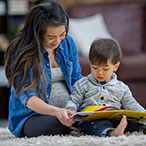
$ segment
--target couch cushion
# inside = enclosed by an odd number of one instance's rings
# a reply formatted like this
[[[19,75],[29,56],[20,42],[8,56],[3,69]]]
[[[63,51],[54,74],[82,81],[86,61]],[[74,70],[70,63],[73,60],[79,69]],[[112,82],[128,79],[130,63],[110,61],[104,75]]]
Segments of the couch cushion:
[[[145,8],[146,3],[140,2],[118,2],[116,3],[106,3],[94,5],[79,5],[73,6],[68,9],[68,13],[71,18],[79,18],[84,17],[91,16],[97,13],[99,13],[103,16],[108,29],[110,33],[114,38],[118,40],[120,44],[124,54],[134,54],[141,53],[142,49],[143,45],[144,47],[143,40],[143,22],[144,24],[143,16],[145,12],[144,6]]]
[[[83,56],[79,56],[79,62],[81,67],[81,71],[83,72],[81,72],[83,76],[87,76],[90,72],[91,74],[90,66],[90,62],[88,58],[89,57]]]
[[[6,78],[4,66],[0,66],[0,87],[7,87],[9,85],[8,82],[7,78]]]
[[[137,80],[139,79],[146,80],[146,54],[138,54],[140,55],[123,56],[122,60],[121,58],[121,63],[119,68],[117,72],[118,74],[118,78],[121,80],[133,80],[137,79]]]

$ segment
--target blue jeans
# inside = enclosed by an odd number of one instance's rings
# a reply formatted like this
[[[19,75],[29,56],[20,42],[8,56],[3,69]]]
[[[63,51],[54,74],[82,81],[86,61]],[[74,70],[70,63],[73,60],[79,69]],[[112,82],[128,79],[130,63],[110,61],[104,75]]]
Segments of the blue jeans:
[[[96,121],[91,121],[83,122],[79,127],[79,131],[89,135],[93,135],[97,136],[104,137],[106,136],[108,131],[110,130],[114,130],[120,122],[121,121],[116,121],[112,122],[114,121],[102,120],[98,120]],[[125,130],[125,132],[132,132],[136,131],[138,132],[142,132],[146,129],[146,125],[140,123],[129,121],[128,120],[128,124]]]

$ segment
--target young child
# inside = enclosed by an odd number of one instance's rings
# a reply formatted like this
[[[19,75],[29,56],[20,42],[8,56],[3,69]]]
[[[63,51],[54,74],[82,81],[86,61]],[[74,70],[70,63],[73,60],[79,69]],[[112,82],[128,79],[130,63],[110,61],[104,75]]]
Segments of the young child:
[[[101,105],[106,106],[114,106],[120,108],[122,107],[127,110],[131,110],[136,111],[145,112],[145,109],[136,101],[127,85],[117,79],[117,75],[113,72],[116,72],[120,64],[120,59],[122,55],[120,46],[119,45],[117,41],[113,39],[106,39],[102,38],[104,39],[97,39],[92,43],[89,54],[89,57],[91,69],[91,74],[90,74],[86,77],[84,77],[77,81],[74,86],[74,90],[70,97],[69,101],[67,102],[66,107],[68,109],[77,111],[81,111],[88,106],[93,106],[97,105],[97,106]],[[123,134],[125,130],[130,132],[137,131],[144,131],[143,127],[145,127],[143,124],[135,123],[128,121],[128,126],[127,123],[127,119],[124,115],[120,122],[116,125],[116,122],[112,122],[108,120],[100,120],[84,122],[79,126],[80,133],[81,132],[88,134],[100,136],[119,136]],[[115,129],[114,126],[116,126],[117,127]]]

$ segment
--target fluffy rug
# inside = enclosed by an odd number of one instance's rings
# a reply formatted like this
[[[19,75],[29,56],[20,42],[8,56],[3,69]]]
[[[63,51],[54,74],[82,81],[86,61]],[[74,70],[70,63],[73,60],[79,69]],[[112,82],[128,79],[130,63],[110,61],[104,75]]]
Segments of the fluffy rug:
[[[0,128],[0,146],[57,146],[55,145],[60,146],[146,146],[146,135],[144,135],[141,133],[134,133],[125,135],[118,137],[110,137],[102,138],[100,137],[83,135],[79,136],[74,134],[75,135],[59,136],[42,136],[35,138],[19,138],[15,137],[11,134],[7,128]]]

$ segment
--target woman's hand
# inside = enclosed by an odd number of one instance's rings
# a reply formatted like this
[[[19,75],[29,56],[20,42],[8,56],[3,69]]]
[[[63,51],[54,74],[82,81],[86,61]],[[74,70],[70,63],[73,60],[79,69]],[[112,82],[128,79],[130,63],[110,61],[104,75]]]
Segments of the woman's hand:
[[[58,108],[57,113],[56,111],[56,116],[62,124],[69,127],[72,126],[72,125],[75,121],[75,119],[69,117],[75,113],[75,111],[72,111],[68,109],[62,108]]]
[[[75,113],[75,111],[72,111],[68,109],[63,108],[59,108],[48,104],[46,103],[42,100],[36,96],[33,96],[29,98],[26,104],[26,107],[29,108],[34,111],[41,114],[46,115],[56,116],[63,125],[70,127],[75,121],[75,119],[69,117]]]

